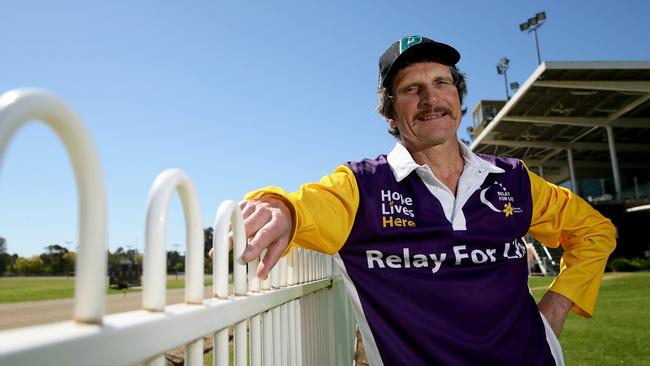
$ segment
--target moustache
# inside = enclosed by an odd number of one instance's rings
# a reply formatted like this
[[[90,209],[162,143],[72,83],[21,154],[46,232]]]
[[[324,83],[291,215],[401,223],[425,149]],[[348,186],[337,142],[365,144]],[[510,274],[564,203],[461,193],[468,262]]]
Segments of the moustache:
[[[434,107],[429,107],[417,113],[415,116],[416,119],[426,117],[427,115],[434,114],[446,114],[453,118],[457,118],[454,112],[449,108],[445,106],[436,106]]]

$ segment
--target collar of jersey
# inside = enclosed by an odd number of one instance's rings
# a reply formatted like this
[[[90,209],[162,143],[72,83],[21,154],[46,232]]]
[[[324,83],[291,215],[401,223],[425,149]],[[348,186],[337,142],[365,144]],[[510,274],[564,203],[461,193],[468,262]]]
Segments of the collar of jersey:
[[[387,156],[387,160],[396,179],[399,182],[408,176],[412,172],[418,169],[430,170],[426,165],[420,165],[414,161],[408,150],[398,141],[392,150]],[[484,171],[491,173],[502,173],[506,171],[482,159],[468,148],[463,142],[459,141],[460,150],[465,162],[465,169],[470,169],[471,173],[480,174]]]

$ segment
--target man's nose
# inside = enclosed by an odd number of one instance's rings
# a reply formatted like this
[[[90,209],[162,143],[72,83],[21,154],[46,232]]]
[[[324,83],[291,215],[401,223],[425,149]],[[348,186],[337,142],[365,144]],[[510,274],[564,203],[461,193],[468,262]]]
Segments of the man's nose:
[[[437,90],[432,86],[431,85],[427,85],[426,87],[421,88],[419,95],[420,99],[420,105],[423,106],[435,105],[437,102],[439,98],[439,94]]]

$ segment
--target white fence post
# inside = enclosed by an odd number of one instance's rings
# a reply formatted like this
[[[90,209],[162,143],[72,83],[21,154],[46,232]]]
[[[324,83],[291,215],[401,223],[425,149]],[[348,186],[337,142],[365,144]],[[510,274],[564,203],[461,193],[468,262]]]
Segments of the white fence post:
[[[186,233],[187,249],[185,279],[185,303],[201,304],[203,299],[203,246],[203,231],[201,223],[201,212],[197,193],[189,177],[179,169],[169,169],[158,175],[151,188],[148,201],[145,236],[145,248],[143,268],[143,308],[152,311],[163,311],[166,304],[165,294],[166,290],[166,252],[165,248],[166,238],[165,232],[167,223],[168,211],[172,193],[177,190],[183,206],[186,224]]]
[[[273,333],[273,315],[271,310],[267,310],[262,315],[263,339],[262,343],[263,353],[262,361],[264,366],[272,366],[274,363]]]
[[[94,144],[86,128],[77,114],[60,99],[47,91],[35,89],[16,89],[0,96],[0,163],[6,147],[16,132],[27,123],[36,120],[44,122],[58,135],[65,147],[73,166],[79,197],[79,246],[77,255],[75,277],[74,318],[79,323],[101,324],[105,305],[105,279],[107,263],[106,228],[106,193],[101,166]]]
[[[262,366],[262,334],[261,315],[256,315],[251,318],[250,323],[250,362],[251,366]]]
[[[232,226],[234,250],[233,276],[234,282],[234,296],[244,296],[247,291],[247,266],[240,263],[239,258],[242,254],[246,245],[246,238],[242,214],[237,203],[233,201],[225,201],[220,205],[215,218],[213,236],[213,287],[215,296],[222,299],[228,299],[228,253],[230,245],[228,236],[229,226]],[[246,330],[247,321],[243,320],[235,325],[235,349],[234,356],[236,365],[244,365],[247,361],[246,343],[247,339]],[[220,365],[228,359],[228,329],[226,328],[217,333],[215,340],[215,361],[216,365]]]
[[[272,319],[272,323],[273,345],[273,366],[283,366],[281,360],[282,360],[281,347],[281,322],[280,307],[275,307],[271,309]]]
[[[145,235],[145,248],[143,268],[143,291],[142,300],[143,308],[150,311],[163,312],[166,304],[166,270],[167,266],[165,245],[168,211],[172,193],[177,190],[183,206],[186,225],[187,252],[185,262],[185,302],[191,304],[201,304],[203,300],[203,280],[204,248],[201,212],[197,193],[190,179],[183,171],[176,169],[170,169],[162,172],[155,180],[150,191],[147,208]],[[186,345],[185,355],[189,365],[195,365],[202,362],[203,346],[203,339],[201,338],[191,343]],[[159,365],[163,359],[162,355],[150,361],[149,365]]]

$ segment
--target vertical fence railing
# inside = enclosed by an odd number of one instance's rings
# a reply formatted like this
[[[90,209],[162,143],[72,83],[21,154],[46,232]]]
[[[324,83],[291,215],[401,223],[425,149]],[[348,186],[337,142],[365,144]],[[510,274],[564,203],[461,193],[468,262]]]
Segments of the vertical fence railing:
[[[220,205],[214,221],[213,298],[204,299],[204,251],[202,219],[198,196],[190,177],[178,169],[165,170],[155,179],[149,194],[146,212],[142,310],[104,316],[106,261],[106,201],[104,184],[97,153],[86,129],[75,113],[53,94],[39,90],[16,90],[0,96],[0,163],[7,145],[20,127],[33,120],[43,121],[53,129],[63,142],[72,162],[79,194],[80,243],[76,266],[73,320],[0,332],[0,365],[8,365],[127,365],[137,364],[163,365],[165,351],[185,344],[185,365],[203,365],[203,337],[212,335],[214,347],[213,365],[230,365],[229,348],[233,348],[234,365],[348,365],[353,363],[354,324],[342,282],[332,272],[332,257],[298,248],[293,249],[272,269],[268,279],[260,281],[255,275],[259,259],[244,265],[237,259],[245,249],[246,241],[241,211],[234,201],[226,201]],[[185,287],[185,303],[166,305],[166,228],[170,199],[175,191],[179,194],[184,212],[187,245]],[[233,228],[234,262],[228,263],[229,227]],[[233,284],[230,290],[228,275],[230,265],[233,272]],[[229,336],[230,327],[234,334],[232,343]]]
[[[185,304],[203,304],[203,263],[204,265],[202,219],[198,195],[191,180],[183,171],[176,169],[170,169],[163,172],[156,178],[150,191],[147,207],[145,235],[145,245],[143,270],[142,308],[154,312],[164,312],[166,303],[166,286],[167,264],[165,247],[168,212],[172,194],[177,191],[180,197],[184,212],[186,227],[186,236],[187,248],[185,262]],[[203,342],[201,338],[191,343],[186,346],[186,359],[191,366],[202,362]],[[160,355],[146,363],[150,366],[163,366],[165,361],[164,355]]]
[[[233,201],[225,201],[220,206],[217,212],[214,225],[213,244],[214,253],[213,258],[213,293],[215,297],[222,299],[228,299],[229,295],[228,282],[228,274],[229,270],[228,255],[230,245],[228,236],[229,226],[232,226],[234,258],[240,257],[246,247],[246,239],[242,215],[237,203]],[[246,345],[247,337],[247,326],[246,321],[241,321],[234,325],[234,365],[241,366],[247,363]],[[229,366],[229,336],[227,328],[213,334],[214,354],[214,366]],[[239,263],[234,259],[233,264],[234,296],[245,296],[248,289],[247,266]],[[251,266],[251,270],[256,269]]]
[[[107,263],[106,240],[106,193],[100,161],[95,147],[85,126],[75,112],[60,99],[47,91],[35,89],[19,89],[0,95],[0,163],[8,144],[19,129],[26,124],[33,121],[42,121],[56,133],[63,143],[73,166],[79,198],[79,244],[75,272],[77,274],[75,283],[74,318],[77,322],[101,324],[104,315],[105,293],[104,285]]]

